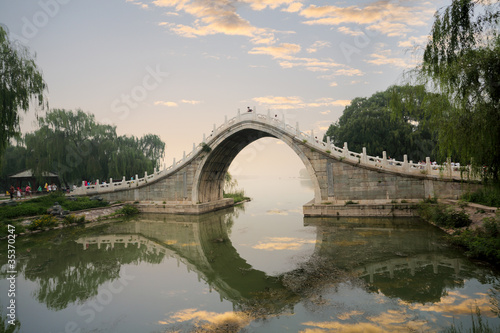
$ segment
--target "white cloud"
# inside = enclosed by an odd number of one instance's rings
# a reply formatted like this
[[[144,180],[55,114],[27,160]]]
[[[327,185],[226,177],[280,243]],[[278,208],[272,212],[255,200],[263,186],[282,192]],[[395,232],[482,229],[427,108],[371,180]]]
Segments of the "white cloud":
[[[155,100],[154,105],[160,105],[170,107],[176,107],[179,105],[175,102],[167,101],[156,101]]]

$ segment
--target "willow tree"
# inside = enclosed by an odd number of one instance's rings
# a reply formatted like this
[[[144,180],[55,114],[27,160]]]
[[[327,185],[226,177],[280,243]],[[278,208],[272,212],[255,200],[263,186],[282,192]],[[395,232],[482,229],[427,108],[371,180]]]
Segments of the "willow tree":
[[[40,108],[44,106],[44,92],[46,88],[41,72],[35,63],[27,48],[11,42],[8,37],[6,31],[0,26],[0,164],[6,147],[9,141],[12,137],[19,136],[20,111],[28,112],[31,102],[36,102]]]
[[[455,156],[463,164],[472,163],[476,171],[480,171],[487,177],[498,180],[500,164],[500,73],[499,2],[484,0],[453,0],[451,5],[436,13],[434,22],[427,45],[425,47],[421,64],[414,71],[410,72],[408,78],[412,85],[424,84],[430,91],[438,92],[451,104],[447,107],[442,107],[445,103],[435,100],[431,107],[427,108],[430,118],[430,122],[438,132],[438,140],[439,152],[442,157]],[[411,101],[411,98],[402,98],[406,101]]]

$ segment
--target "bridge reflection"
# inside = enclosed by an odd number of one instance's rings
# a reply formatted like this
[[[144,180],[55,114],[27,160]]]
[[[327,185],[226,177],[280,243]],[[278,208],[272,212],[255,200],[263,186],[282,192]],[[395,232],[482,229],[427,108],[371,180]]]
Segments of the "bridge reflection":
[[[303,224],[316,227],[316,246],[313,255],[296,269],[277,276],[270,276],[254,268],[238,254],[229,237],[234,212],[231,209],[198,216],[174,215],[144,215],[138,220],[109,225],[102,235],[80,237],[77,242],[82,250],[117,250],[134,247],[163,258],[175,258],[190,271],[196,272],[199,280],[203,280],[224,299],[233,303],[235,309],[247,311],[256,306],[274,314],[286,311],[293,311],[293,306],[304,296],[344,279],[358,279],[368,290],[380,292],[410,302],[438,302],[448,289],[462,285],[466,277],[481,275],[481,272],[473,272],[471,266],[458,255],[442,254],[443,245],[438,240],[438,230],[415,220],[373,219],[352,218],[348,219],[316,218],[305,218]],[[411,293],[403,287],[412,284]]]

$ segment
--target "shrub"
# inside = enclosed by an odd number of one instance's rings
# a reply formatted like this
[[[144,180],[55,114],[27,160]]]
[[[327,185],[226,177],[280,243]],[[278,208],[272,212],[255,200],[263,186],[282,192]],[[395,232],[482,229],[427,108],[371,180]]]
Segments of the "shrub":
[[[239,190],[232,193],[224,193],[223,196],[225,198],[233,198],[235,204],[246,200],[249,200],[250,198],[245,196],[244,190]]]
[[[64,223],[68,225],[71,224],[75,223],[78,224],[84,224],[85,222],[85,217],[84,215],[80,216],[77,216],[73,214],[71,214],[64,217]]]
[[[44,215],[32,221],[30,225],[26,227],[30,230],[35,230],[42,229],[50,227],[52,227],[58,224],[58,219],[51,215]]]
[[[63,200],[65,201],[59,204],[63,207],[68,210],[73,211],[88,209],[95,208],[104,207],[109,205],[109,203],[105,201],[93,200],[87,197],[81,197],[74,201],[67,200]]]
[[[490,185],[485,187],[475,192],[469,192],[463,195],[462,199],[466,201],[471,202],[482,204],[487,206],[496,207],[500,207],[500,185]]]
[[[128,216],[130,216],[135,215],[140,213],[139,209],[135,206],[128,204],[126,204],[120,209],[116,211],[116,214],[122,214]]]
[[[469,226],[472,222],[469,217],[467,213],[463,210],[457,211],[451,207],[446,208],[446,207],[442,205],[438,205],[422,203],[418,207],[418,211],[420,216],[425,219],[433,222],[437,225],[446,228],[461,228]]]

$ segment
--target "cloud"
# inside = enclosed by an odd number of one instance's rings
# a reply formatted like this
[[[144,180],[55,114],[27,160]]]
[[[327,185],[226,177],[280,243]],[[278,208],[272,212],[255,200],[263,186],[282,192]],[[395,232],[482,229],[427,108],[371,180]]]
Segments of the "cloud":
[[[262,105],[275,109],[298,109],[313,108],[322,107],[341,106],[345,106],[350,104],[350,100],[338,100],[331,98],[320,98],[313,101],[303,101],[303,99],[297,96],[286,97],[282,96],[267,96],[263,97],[256,97],[252,99]]]
[[[399,41],[398,45],[399,47],[410,48],[417,46],[426,44],[429,38],[427,35],[422,35],[424,36],[414,37],[416,36],[410,37],[404,41]]]
[[[342,33],[345,34],[353,36],[360,36],[366,34],[362,31],[358,30],[354,31],[348,27],[342,26],[343,27],[339,27],[337,30]]]
[[[316,52],[320,49],[331,46],[331,43],[326,41],[317,41],[313,43],[307,50],[308,53],[312,53]]]
[[[179,105],[175,102],[167,101],[156,101],[155,100],[154,105],[160,105],[170,107],[176,107]]]
[[[287,43],[283,43],[276,46],[259,47],[255,47],[249,51],[249,54],[260,54],[269,55],[276,59],[277,58],[282,58],[287,59],[291,55],[299,52],[301,49],[300,45]]]
[[[335,87],[338,86],[338,83],[336,82],[332,82],[328,85],[331,87]]]
[[[297,0],[241,0],[241,2],[249,4],[253,10],[255,10],[259,11],[267,8],[274,9],[282,5],[290,5],[296,1]]]
[[[309,20],[302,22],[309,25],[336,25],[352,23],[357,24],[368,25],[370,29],[375,30],[390,36],[403,35],[412,30],[409,26],[421,26],[426,25],[428,20],[432,17],[434,10],[431,3],[427,2],[417,6],[411,6],[406,3],[396,3],[391,1],[383,0],[381,1],[375,1],[364,6],[354,5],[345,7],[341,7],[332,5],[322,6],[310,5],[306,8],[300,11],[300,15]],[[342,33],[354,33],[350,29],[344,27]]]
[[[292,13],[297,12],[301,10],[303,6],[303,4],[299,2],[294,2],[290,4],[288,8],[281,10],[283,11]]]
[[[200,102],[202,101],[192,100],[183,100],[185,99],[181,100],[181,103],[191,104],[194,105],[202,103]]]
[[[149,7],[148,5],[142,2],[133,0],[126,0],[126,2],[129,2],[135,5],[137,5],[144,9],[148,9]]]
[[[369,60],[366,60],[366,62],[375,65],[389,65],[401,68],[409,68],[414,66],[415,64],[410,63],[407,59],[392,56],[392,50],[382,50],[375,53],[372,53]]]

